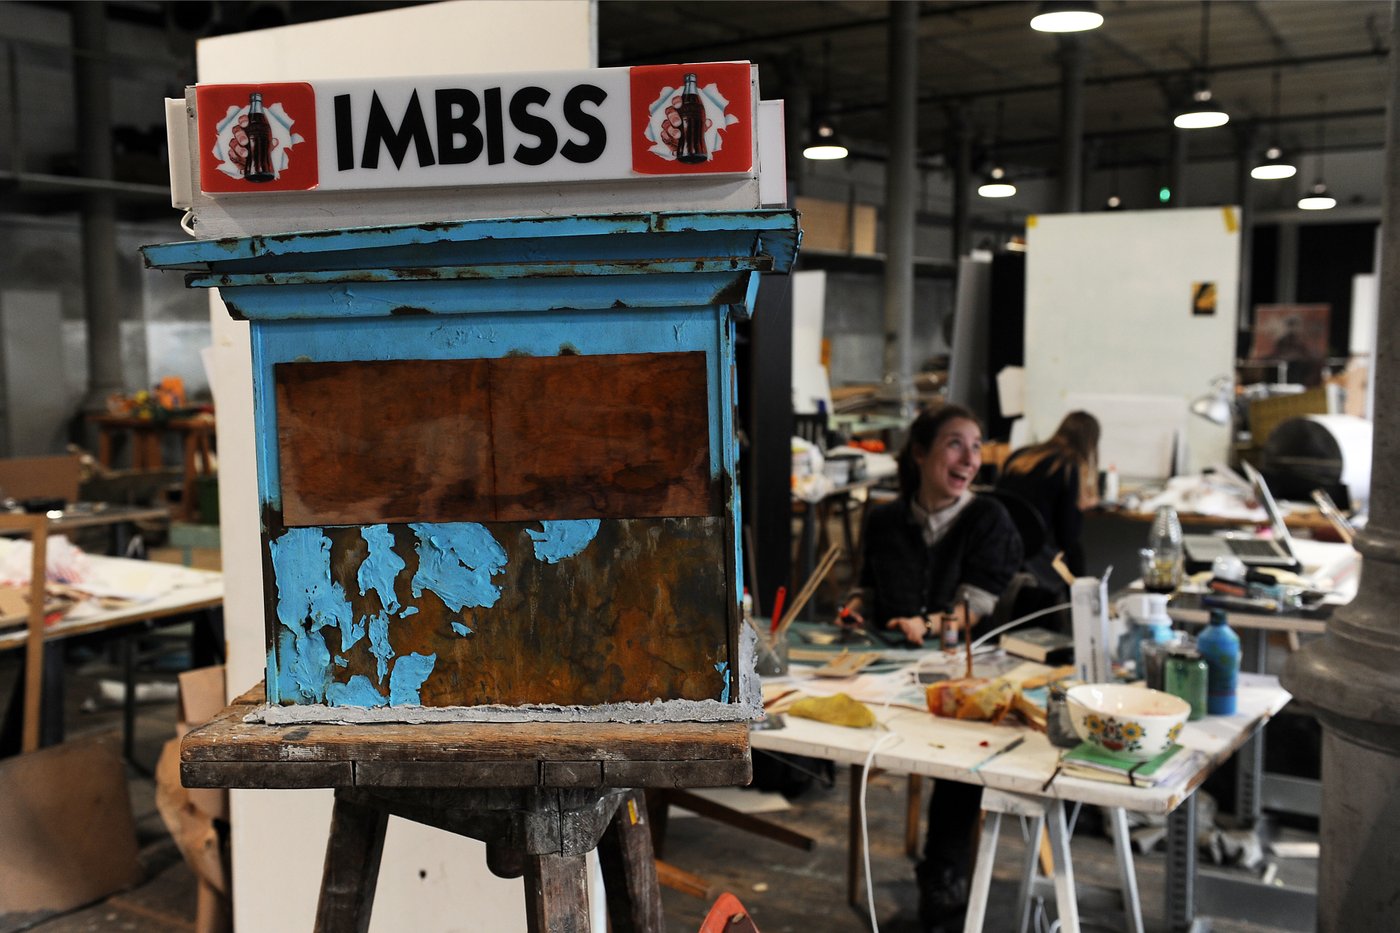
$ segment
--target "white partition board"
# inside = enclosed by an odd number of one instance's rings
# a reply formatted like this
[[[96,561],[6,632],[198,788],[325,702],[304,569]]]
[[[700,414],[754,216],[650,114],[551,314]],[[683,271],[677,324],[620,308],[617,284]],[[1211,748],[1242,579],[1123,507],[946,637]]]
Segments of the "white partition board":
[[[819,409],[819,402],[825,404],[828,414],[833,409],[828,375],[821,363],[821,349],[823,332],[826,283],[826,272],[821,270],[798,272],[792,274],[792,398],[794,411],[800,413],[816,413]]]
[[[529,4],[502,0],[458,0],[201,40],[197,49],[200,82],[270,81],[346,77],[580,69],[597,65],[591,0],[538,0]],[[251,357],[247,323],[232,320],[216,294],[211,295],[211,318],[219,395],[218,445],[221,461],[220,504],[230,691],[238,694],[262,678],[266,662],[252,418]],[[370,931],[525,930],[524,895],[521,881],[495,878],[485,867],[482,843],[393,818],[387,837]],[[234,915],[237,931],[303,931],[312,929],[329,821],[330,791],[241,791],[232,792]]]
[[[1195,470],[1227,458],[1230,430],[1184,414],[1192,399],[1209,391],[1214,378],[1233,374],[1236,342],[1239,253],[1238,209],[1226,207],[1034,216],[1028,221],[1025,328],[1026,413],[1031,436],[1046,439],[1075,403],[1103,399],[1104,467],[1112,450],[1136,451],[1146,465],[1161,463],[1159,444],[1185,422],[1185,469]],[[1198,284],[1215,283],[1214,314],[1194,313]],[[1133,432],[1125,432],[1123,410],[1133,408],[1135,397],[1151,397],[1140,406],[1141,420],[1131,420]],[[1164,475],[1135,476],[1119,464],[1124,477],[1159,480]]]

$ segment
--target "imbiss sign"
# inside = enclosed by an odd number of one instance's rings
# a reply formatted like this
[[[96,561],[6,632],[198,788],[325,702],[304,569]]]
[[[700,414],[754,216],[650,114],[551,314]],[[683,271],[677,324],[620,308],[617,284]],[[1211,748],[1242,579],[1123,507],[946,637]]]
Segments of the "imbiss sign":
[[[200,189],[210,195],[279,191],[372,189],[612,180],[646,176],[742,174],[754,171],[754,107],[749,63],[733,62],[501,75],[197,86]]]

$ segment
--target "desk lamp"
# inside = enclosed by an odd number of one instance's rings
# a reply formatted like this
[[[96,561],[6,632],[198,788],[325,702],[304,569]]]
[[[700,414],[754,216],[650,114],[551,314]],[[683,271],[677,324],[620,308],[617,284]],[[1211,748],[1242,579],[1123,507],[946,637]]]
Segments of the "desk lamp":
[[[1193,400],[1190,406],[1191,413],[1217,425],[1228,426],[1233,423],[1234,413],[1232,380],[1227,376],[1219,376],[1213,380],[1211,390]]]

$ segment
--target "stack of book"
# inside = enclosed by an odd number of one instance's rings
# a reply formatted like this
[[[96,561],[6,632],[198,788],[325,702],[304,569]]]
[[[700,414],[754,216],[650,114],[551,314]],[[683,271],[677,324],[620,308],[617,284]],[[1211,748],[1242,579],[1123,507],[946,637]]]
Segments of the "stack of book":
[[[1072,663],[1074,645],[1072,637],[1051,630],[1039,627],[1017,629],[1002,636],[1000,644],[1003,651],[1021,658],[1051,665]]]
[[[1115,756],[1095,745],[1086,742],[1062,754],[1058,772],[1064,775],[1144,787],[1170,783],[1203,764],[1206,758],[1203,752],[1173,745],[1154,758],[1144,761],[1131,761]]]

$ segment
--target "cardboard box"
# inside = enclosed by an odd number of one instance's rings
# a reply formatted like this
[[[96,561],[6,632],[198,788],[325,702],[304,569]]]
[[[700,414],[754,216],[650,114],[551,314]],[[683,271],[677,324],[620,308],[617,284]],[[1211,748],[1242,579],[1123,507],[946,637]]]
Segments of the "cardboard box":
[[[798,196],[795,205],[801,216],[804,249],[859,255],[876,255],[877,209],[871,205],[842,203]]]
[[[113,742],[105,737],[64,743],[0,761],[0,928],[7,928],[8,921],[31,920],[91,903],[139,882],[142,876],[123,762]]]

